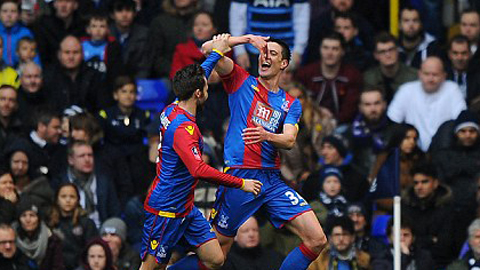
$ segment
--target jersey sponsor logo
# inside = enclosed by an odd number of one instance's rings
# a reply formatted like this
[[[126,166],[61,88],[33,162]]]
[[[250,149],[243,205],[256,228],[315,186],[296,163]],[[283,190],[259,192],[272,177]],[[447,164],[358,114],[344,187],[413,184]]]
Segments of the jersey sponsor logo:
[[[252,119],[254,122],[261,125],[266,129],[272,132],[276,132],[278,128],[279,123],[281,116],[282,115],[280,111],[275,110],[269,106],[261,102],[257,102]]]
[[[197,147],[195,145],[191,150],[193,155],[196,160],[201,160],[200,152],[199,151]]]
[[[188,126],[184,128],[186,129],[185,130],[191,135],[193,135],[194,131],[194,127],[192,126]]]
[[[255,0],[253,4],[253,6],[257,7],[262,6],[271,8],[278,7],[282,6],[282,5],[286,7],[290,7],[290,0]]]
[[[157,248],[158,244],[159,244],[157,240],[152,240],[150,243],[151,249],[154,250]]]
[[[220,217],[220,221],[218,222],[218,226],[224,229],[227,229],[228,227],[228,221],[229,217],[222,214]]]

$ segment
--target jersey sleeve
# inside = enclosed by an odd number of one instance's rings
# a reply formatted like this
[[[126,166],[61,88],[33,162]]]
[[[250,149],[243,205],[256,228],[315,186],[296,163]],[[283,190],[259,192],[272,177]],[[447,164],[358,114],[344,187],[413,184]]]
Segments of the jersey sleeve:
[[[284,124],[290,124],[295,125],[299,122],[302,112],[302,108],[300,103],[298,99],[295,99],[290,107],[288,112],[286,116]]]
[[[215,67],[215,66],[219,59],[221,59],[223,56],[218,53],[219,52],[213,51],[212,51],[208,57],[206,59],[201,65],[205,72],[205,77],[208,79],[210,77],[211,73]]]
[[[196,124],[189,122],[184,122],[175,130],[173,148],[185,165],[192,176],[197,179],[199,178],[208,179],[208,181],[230,187],[238,188],[242,187],[244,180],[227,174],[225,174],[208,165],[201,159],[201,154],[198,141],[200,137],[200,133]]]
[[[232,94],[237,91],[248,77],[249,76],[248,72],[236,64],[234,64],[234,67],[230,73],[224,76],[221,76],[223,83],[225,91],[229,94]]]

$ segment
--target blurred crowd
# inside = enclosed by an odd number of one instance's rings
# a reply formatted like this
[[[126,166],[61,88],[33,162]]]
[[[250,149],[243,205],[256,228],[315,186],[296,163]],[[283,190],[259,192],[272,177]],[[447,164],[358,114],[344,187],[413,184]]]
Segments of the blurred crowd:
[[[138,102],[140,81],[162,81],[169,103],[175,99],[169,81],[179,69],[205,59],[199,48],[215,34],[228,32],[235,36],[250,34],[280,38],[289,44],[293,52],[289,67],[283,71],[280,86],[301,101],[303,109],[296,143],[293,149],[281,152],[281,171],[283,179],[309,202],[328,235],[329,246],[309,269],[393,269],[393,201],[390,196],[379,196],[375,191],[393,155],[397,169],[387,170],[386,178],[397,186],[402,208],[401,241],[402,269],[480,269],[480,2],[476,0],[401,0],[398,15],[398,37],[390,34],[390,0],[38,0],[3,0],[0,4],[0,222],[0,269],[138,269],[143,221],[143,203],[155,174],[159,137],[159,108],[142,108]],[[223,269],[275,269],[301,240],[284,229],[275,229],[260,211],[240,228]],[[203,160],[220,171],[223,166],[223,141],[229,122],[228,96],[215,72],[209,79],[209,98],[196,120],[204,136]],[[249,45],[237,47],[227,55],[253,75],[257,75],[258,51]],[[216,186],[201,181],[195,189],[195,204],[207,218],[215,198]],[[188,253],[190,248],[179,245],[172,259],[172,263]]]

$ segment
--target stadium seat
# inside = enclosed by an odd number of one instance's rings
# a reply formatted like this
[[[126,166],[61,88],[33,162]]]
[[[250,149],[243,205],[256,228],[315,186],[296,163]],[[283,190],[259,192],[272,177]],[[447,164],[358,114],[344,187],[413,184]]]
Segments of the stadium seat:
[[[380,240],[387,244],[388,244],[387,226],[389,221],[392,217],[391,215],[378,215],[373,218],[371,233],[372,237],[378,238]]]
[[[165,82],[159,79],[138,79],[136,82],[138,91],[136,105],[143,110],[150,111],[150,115],[155,115],[159,112],[161,112],[166,105],[167,100],[169,96],[169,90]]]

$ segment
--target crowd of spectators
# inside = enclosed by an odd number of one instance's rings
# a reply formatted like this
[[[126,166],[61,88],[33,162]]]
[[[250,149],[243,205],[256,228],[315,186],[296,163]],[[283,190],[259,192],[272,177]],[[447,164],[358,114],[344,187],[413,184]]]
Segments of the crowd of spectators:
[[[433,0],[400,1],[398,38],[388,33],[389,0],[116,0],[2,0],[0,7],[0,269],[138,269],[143,225],[143,202],[155,174],[159,137],[159,116],[153,111],[143,110],[136,105],[138,80],[162,80],[171,101],[175,100],[168,82],[180,68],[205,60],[199,47],[217,33],[229,32],[233,35],[253,34],[280,38],[290,45],[293,53],[290,65],[282,74],[280,86],[301,101],[303,110],[296,143],[292,150],[281,150],[281,171],[283,179],[309,202],[328,235],[329,246],[309,269],[393,269],[392,199],[372,197],[370,189],[380,169],[394,151],[399,154],[398,185],[402,200],[401,248],[403,269],[478,269],[480,265],[480,68],[480,0],[437,1]],[[284,258],[301,240],[285,229],[274,229],[261,210],[241,227],[223,269],[277,269]],[[213,73],[209,80],[209,98],[196,120],[204,135],[203,160],[221,171],[223,165],[223,142],[229,119],[228,97],[218,75]],[[227,55],[253,75],[257,73],[258,50],[248,45],[237,47]],[[216,186],[202,181],[195,189],[195,204],[207,217],[215,199]],[[189,249],[179,245],[171,261],[179,260]],[[384,232],[379,235],[373,230],[385,216]]]

